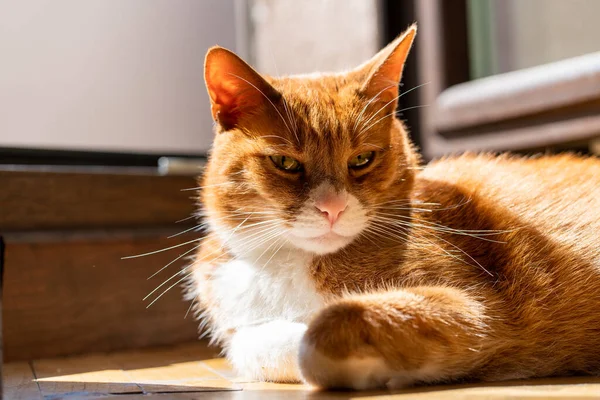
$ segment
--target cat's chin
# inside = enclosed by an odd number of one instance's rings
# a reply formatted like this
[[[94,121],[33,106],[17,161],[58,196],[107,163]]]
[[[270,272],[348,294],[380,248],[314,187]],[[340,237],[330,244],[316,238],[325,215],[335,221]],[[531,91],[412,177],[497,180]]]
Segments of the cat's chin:
[[[295,246],[303,250],[321,255],[333,253],[338,251],[352,242],[355,236],[344,236],[331,232],[326,233],[326,234],[314,237],[303,237],[295,236],[289,241]]]

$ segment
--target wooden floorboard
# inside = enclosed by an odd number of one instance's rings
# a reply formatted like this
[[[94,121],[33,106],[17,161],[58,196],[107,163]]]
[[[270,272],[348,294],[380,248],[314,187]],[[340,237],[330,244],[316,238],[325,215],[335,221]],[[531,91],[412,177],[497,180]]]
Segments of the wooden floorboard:
[[[25,400],[34,400],[43,398],[40,392],[38,385],[35,380],[31,366],[26,362],[15,362],[3,366],[3,391],[4,399]]]
[[[216,351],[200,343],[193,343],[173,347],[48,359],[9,363],[4,366],[4,399],[49,400],[65,399],[74,400],[108,399],[115,400],[182,399],[213,400],[296,399],[327,400],[334,399],[355,399],[392,400],[417,399],[429,400],[522,399],[532,400],[551,399],[591,399],[600,398],[600,377],[582,377],[493,383],[489,384],[421,387],[399,391],[359,392],[321,392],[304,385],[278,384],[254,382],[236,375],[226,361],[216,357]]]
[[[142,388],[132,381],[126,373],[107,355],[100,354],[96,355],[57,359],[37,360],[32,363],[43,396],[52,396],[82,393],[107,394],[142,393]]]

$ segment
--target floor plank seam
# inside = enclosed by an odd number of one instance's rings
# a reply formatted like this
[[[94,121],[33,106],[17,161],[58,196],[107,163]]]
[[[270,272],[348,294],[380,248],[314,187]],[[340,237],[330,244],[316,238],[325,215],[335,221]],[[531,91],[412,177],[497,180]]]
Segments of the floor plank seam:
[[[128,371],[122,368],[121,369],[121,370],[125,376],[129,379],[130,383],[132,383],[137,386],[140,392],[139,394],[144,394],[142,395],[148,394],[139,383],[134,380],[132,376],[128,373]],[[127,395],[127,393],[123,394],[121,395]]]
[[[237,383],[231,380],[231,379],[209,365],[203,362],[204,361],[199,361],[199,364],[203,367],[214,373],[224,379],[232,383],[233,384]]]
[[[39,394],[41,398],[44,398],[43,391],[42,393],[41,387],[38,381],[37,375],[33,364],[33,360],[31,360],[26,363],[28,364],[34,379],[34,381],[38,389]]]

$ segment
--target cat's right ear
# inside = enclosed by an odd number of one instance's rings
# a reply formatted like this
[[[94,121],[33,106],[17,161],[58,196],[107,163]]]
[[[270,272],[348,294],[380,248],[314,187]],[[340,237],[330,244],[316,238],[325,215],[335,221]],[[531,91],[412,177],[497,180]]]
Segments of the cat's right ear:
[[[415,38],[417,30],[416,24],[412,24],[404,33],[399,36],[378,53],[370,60],[357,69],[360,73],[369,74],[363,86],[362,91],[366,96],[377,101],[389,105],[391,109],[396,107],[397,99],[399,95],[398,88],[406,60]]]
[[[258,113],[271,103],[277,101],[280,95],[261,75],[231,51],[221,47],[215,46],[208,50],[205,61],[205,80],[211,103],[212,118],[226,131],[240,125],[248,118]]]

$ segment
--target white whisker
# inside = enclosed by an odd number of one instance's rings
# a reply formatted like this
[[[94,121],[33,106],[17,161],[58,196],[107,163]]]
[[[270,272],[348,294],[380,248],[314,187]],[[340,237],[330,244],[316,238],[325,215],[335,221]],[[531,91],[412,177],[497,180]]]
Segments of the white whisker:
[[[358,125],[361,121],[361,118],[366,110],[367,110],[368,106],[374,101],[385,91],[393,87],[397,86],[397,84],[387,86],[380,91],[367,102],[357,117],[355,121],[354,125],[352,129],[353,132],[357,130]]]
[[[231,75],[236,77],[241,80],[247,83],[259,92],[272,106],[278,114],[284,123],[287,129],[291,134],[293,132],[292,131],[289,126],[285,119],[278,109],[268,96],[264,93],[257,87],[253,84],[247,80],[237,75],[233,74],[231,74]],[[299,144],[299,139],[298,135],[294,132],[294,134]]]
[[[393,99],[388,102],[385,104],[375,113],[367,120],[362,124],[362,127],[358,135],[359,137],[366,129],[363,127],[367,124],[378,114],[383,110],[389,105],[400,98],[404,95],[410,93],[410,92],[419,88],[429,83],[430,82],[426,82],[426,83],[419,85],[416,86],[408,90],[401,93]],[[396,113],[397,111],[393,112]]]
[[[197,297],[194,297],[191,302],[191,303],[186,312],[184,316],[184,319],[187,319],[187,317],[190,311],[193,307],[196,301]]]
[[[157,301],[165,294],[171,289],[177,285],[182,282],[190,276],[191,276],[192,273],[189,273],[185,275],[182,278],[170,286],[166,289],[160,294],[152,301],[148,304],[146,308],[148,308],[152,305]]]
[[[175,223],[179,223],[192,219],[196,218],[196,215],[191,215],[191,216],[181,219],[175,222]]]
[[[380,118],[363,129],[358,133],[358,136],[360,136],[365,132],[372,128],[372,127],[376,125],[384,119],[390,117],[390,116],[394,116],[404,111],[405,111],[418,108],[427,107],[430,105],[418,105],[416,106],[408,107],[388,114]]]
[[[200,243],[199,245],[195,246],[191,249],[183,253],[170,262],[168,263],[153,274],[146,279],[149,280],[158,274],[171,265],[179,260],[186,255],[198,249],[201,245]]]
[[[130,256],[126,256],[121,258],[122,260],[136,258],[155,254],[173,249],[186,245],[202,240],[202,238],[198,238],[198,239],[191,240],[187,242],[183,243],[173,246],[159,250],[154,251],[137,255]]]
[[[204,224],[200,224],[187,229],[178,233],[169,236],[166,238],[170,239],[178,236],[192,231],[196,231],[198,232],[204,229],[206,225]]]

